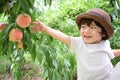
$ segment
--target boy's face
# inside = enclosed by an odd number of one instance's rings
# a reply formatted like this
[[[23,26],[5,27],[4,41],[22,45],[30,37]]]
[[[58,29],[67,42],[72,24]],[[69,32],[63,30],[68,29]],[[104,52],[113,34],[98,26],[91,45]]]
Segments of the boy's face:
[[[80,33],[82,37],[85,42],[85,43],[92,44],[98,43],[103,39],[101,38],[105,36],[101,34],[102,30],[101,28],[96,25],[94,21],[92,21],[89,27],[86,23],[82,25],[81,26]]]

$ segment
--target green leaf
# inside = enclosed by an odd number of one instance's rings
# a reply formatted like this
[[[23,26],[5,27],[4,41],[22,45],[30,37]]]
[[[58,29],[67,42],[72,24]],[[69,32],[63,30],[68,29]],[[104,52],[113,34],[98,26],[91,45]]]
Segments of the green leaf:
[[[50,56],[49,49],[48,48],[44,48],[44,53],[46,60],[47,63],[49,67],[53,67],[52,60],[52,58]]]
[[[34,1],[36,0],[26,0],[28,3],[30,8],[34,8]]]
[[[31,45],[31,57],[34,62],[36,57],[36,52],[35,45]]]
[[[18,0],[20,4],[21,9],[25,11],[26,12],[29,7],[27,2],[26,4],[26,0]]]
[[[41,64],[43,59],[44,59],[43,53],[39,46],[39,45],[36,44],[36,55],[38,56],[36,56],[40,64]]]
[[[52,63],[55,68],[58,69],[58,65],[57,60],[53,59],[52,58]]]
[[[8,34],[11,27],[12,26],[14,25],[12,24],[11,24],[7,26],[6,27],[1,33],[0,31],[0,41],[3,40],[7,39]]]

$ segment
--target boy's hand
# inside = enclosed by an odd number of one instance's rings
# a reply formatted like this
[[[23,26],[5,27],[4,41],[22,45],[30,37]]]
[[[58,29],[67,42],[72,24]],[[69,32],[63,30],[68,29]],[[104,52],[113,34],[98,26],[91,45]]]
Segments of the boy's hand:
[[[36,21],[32,23],[35,25],[31,26],[31,28],[34,32],[45,31],[46,27],[46,25],[39,21]]]

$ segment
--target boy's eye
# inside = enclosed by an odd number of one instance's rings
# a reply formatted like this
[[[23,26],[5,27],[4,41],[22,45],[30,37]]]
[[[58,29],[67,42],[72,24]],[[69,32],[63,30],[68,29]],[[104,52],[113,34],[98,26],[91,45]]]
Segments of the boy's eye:
[[[96,29],[96,27],[94,26],[89,27],[92,29]]]
[[[85,28],[85,26],[83,25],[81,25],[81,28]]]

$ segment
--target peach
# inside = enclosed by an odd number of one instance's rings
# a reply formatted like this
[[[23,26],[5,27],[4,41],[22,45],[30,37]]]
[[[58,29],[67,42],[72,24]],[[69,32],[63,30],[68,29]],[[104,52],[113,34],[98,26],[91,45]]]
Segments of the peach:
[[[5,22],[1,23],[0,24],[0,31],[2,31],[7,25],[7,23]]]
[[[20,26],[18,27],[24,28],[28,27],[30,25],[31,21],[31,17],[29,15],[25,14],[21,14],[23,13],[19,14],[16,20],[16,23]]]
[[[12,29],[9,34],[9,40],[15,42],[20,42],[23,36],[22,30],[21,32],[19,29]]]
[[[23,42],[21,41],[19,42],[18,43],[18,48],[21,48],[19,49],[23,48]]]

